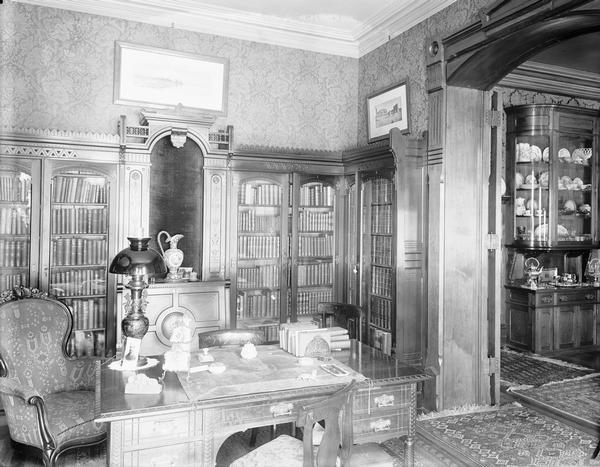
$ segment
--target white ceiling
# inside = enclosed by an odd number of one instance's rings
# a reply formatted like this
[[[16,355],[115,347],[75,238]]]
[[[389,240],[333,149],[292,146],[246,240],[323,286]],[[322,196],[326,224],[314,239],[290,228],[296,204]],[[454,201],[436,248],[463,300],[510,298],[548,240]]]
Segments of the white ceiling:
[[[357,58],[374,49],[457,0],[204,0],[200,1],[192,0],[11,0],[18,2],[70,10],[148,23],[296,48]]]

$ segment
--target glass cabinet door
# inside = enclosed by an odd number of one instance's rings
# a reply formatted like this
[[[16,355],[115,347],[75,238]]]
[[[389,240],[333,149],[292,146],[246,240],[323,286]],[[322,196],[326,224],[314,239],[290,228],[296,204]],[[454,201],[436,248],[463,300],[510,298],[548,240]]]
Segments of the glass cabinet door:
[[[109,199],[110,193],[108,176],[97,170],[86,168],[60,168],[52,174],[51,185],[49,231],[50,246],[48,263],[49,267],[48,284],[50,293],[55,295],[71,308],[74,316],[74,330],[69,344],[71,353],[78,356],[104,356],[107,324],[107,289],[109,254]]]
[[[514,146],[516,158],[514,176],[515,199],[514,220],[514,237],[516,241],[531,244],[541,245],[548,244],[550,240],[550,217],[549,210],[550,158],[549,135],[545,134],[539,134],[521,135],[514,138]]]
[[[395,310],[394,299],[395,295],[394,252],[395,244],[393,227],[395,220],[394,209],[395,201],[394,193],[393,170],[385,173],[375,174],[364,179],[362,192],[362,252],[363,268],[362,272],[363,292],[362,303],[367,312],[369,331],[369,341],[372,346],[390,354],[393,343],[393,328],[395,324]]]
[[[559,245],[592,243],[592,213],[596,211],[593,180],[595,160],[593,156],[593,140],[591,131],[594,122],[588,118],[586,129],[585,120],[580,119],[580,128],[578,133],[559,132],[556,147],[556,162],[555,166],[557,193],[557,214],[556,237]]]
[[[234,174],[233,186],[238,189],[233,198],[234,228],[234,261],[232,265],[232,295],[235,299],[235,323],[237,328],[257,328],[264,331],[268,341],[277,341],[279,324],[286,319],[282,312],[282,299],[287,293],[284,281],[283,256],[286,246],[282,244],[283,240],[284,224],[287,220],[287,191],[282,188],[287,185],[287,177],[255,177],[248,175]]]
[[[11,161],[4,157],[0,165],[0,290],[7,290],[19,285],[27,286],[34,285],[30,283],[30,271],[32,260],[31,244],[32,228],[32,178],[33,162],[28,160],[18,161]]]
[[[294,185],[297,189],[293,204],[292,253],[293,260],[292,273],[292,283],[296,293],[292,296],[291,311],[293,321],[314,316],[317,312],[317,303],[334,301],[335,263],[336,240],[335,233],[336,211],[336,190],[334,177],[319,177],[294,174]]]

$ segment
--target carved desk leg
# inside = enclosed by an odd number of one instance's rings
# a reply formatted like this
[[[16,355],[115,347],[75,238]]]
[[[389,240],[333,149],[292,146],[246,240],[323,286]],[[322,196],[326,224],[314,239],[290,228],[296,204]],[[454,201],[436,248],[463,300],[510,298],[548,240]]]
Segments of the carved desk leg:
[[[416,430],[416,384],[412,383],[410,386],[410,403],[409,420],[408,431],[405,443],[405,456],[404,465],[410,467],[414,466],[414,437]]]

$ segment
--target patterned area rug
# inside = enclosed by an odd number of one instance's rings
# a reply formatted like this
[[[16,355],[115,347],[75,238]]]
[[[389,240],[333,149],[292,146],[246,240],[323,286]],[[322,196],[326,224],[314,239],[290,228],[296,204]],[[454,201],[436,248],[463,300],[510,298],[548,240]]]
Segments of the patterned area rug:
[[[459,459],[455,459],[448,453],[438,448],[434,445],[428,442],[422,437],[418,435],[414,437],[414,463],[415,467],[460,467],[464,465]],[[396,458],[399,459],[399,465],[403,465],[404,459],[404,438],[393,438],[382,443],[383,448]]]
[[[574,421],[591,425],[600,426],[600,376],[592,376],[568,380],[558,383],[550,383],[539,387],[510,390],[512,394],[527,402],[539,405],[558,414]]]
[[[600,465],[600,459],[591,460],[591,456],[597,444],[597,438],[528,408],[513,404],[496,410],[420,420],[417,425],[417,431],[427,442],[439,446],[463,459],[465,465],[491,466],[495,465],[512,466],[527,466],[550,465],[557,466]]]
[[[560,361],[531,354],[522,353],[509,350],[501,350],[501,386],[506,387],[539,386],[553,382],[582,377],[594,373],[595,370]]]

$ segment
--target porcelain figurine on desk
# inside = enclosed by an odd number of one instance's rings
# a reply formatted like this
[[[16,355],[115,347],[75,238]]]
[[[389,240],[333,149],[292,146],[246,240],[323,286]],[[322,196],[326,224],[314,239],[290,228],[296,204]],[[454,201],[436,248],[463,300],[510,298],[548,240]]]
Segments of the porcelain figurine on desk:
[[[184,256],[183,251],[177,248],[177,242],[183,238],[183,234],[176,234],[172,236],[167,231],[160,231],[157,237],[157,242],[163,255],[164,261],[169,270],[167,276],[167,280],[176,281],[182,279],[178,272],[178,271],[183,261]],[[165,251],[162,246],[161,237],[164,233],[166,237],[166,242],[170,244],[170,248]]]

